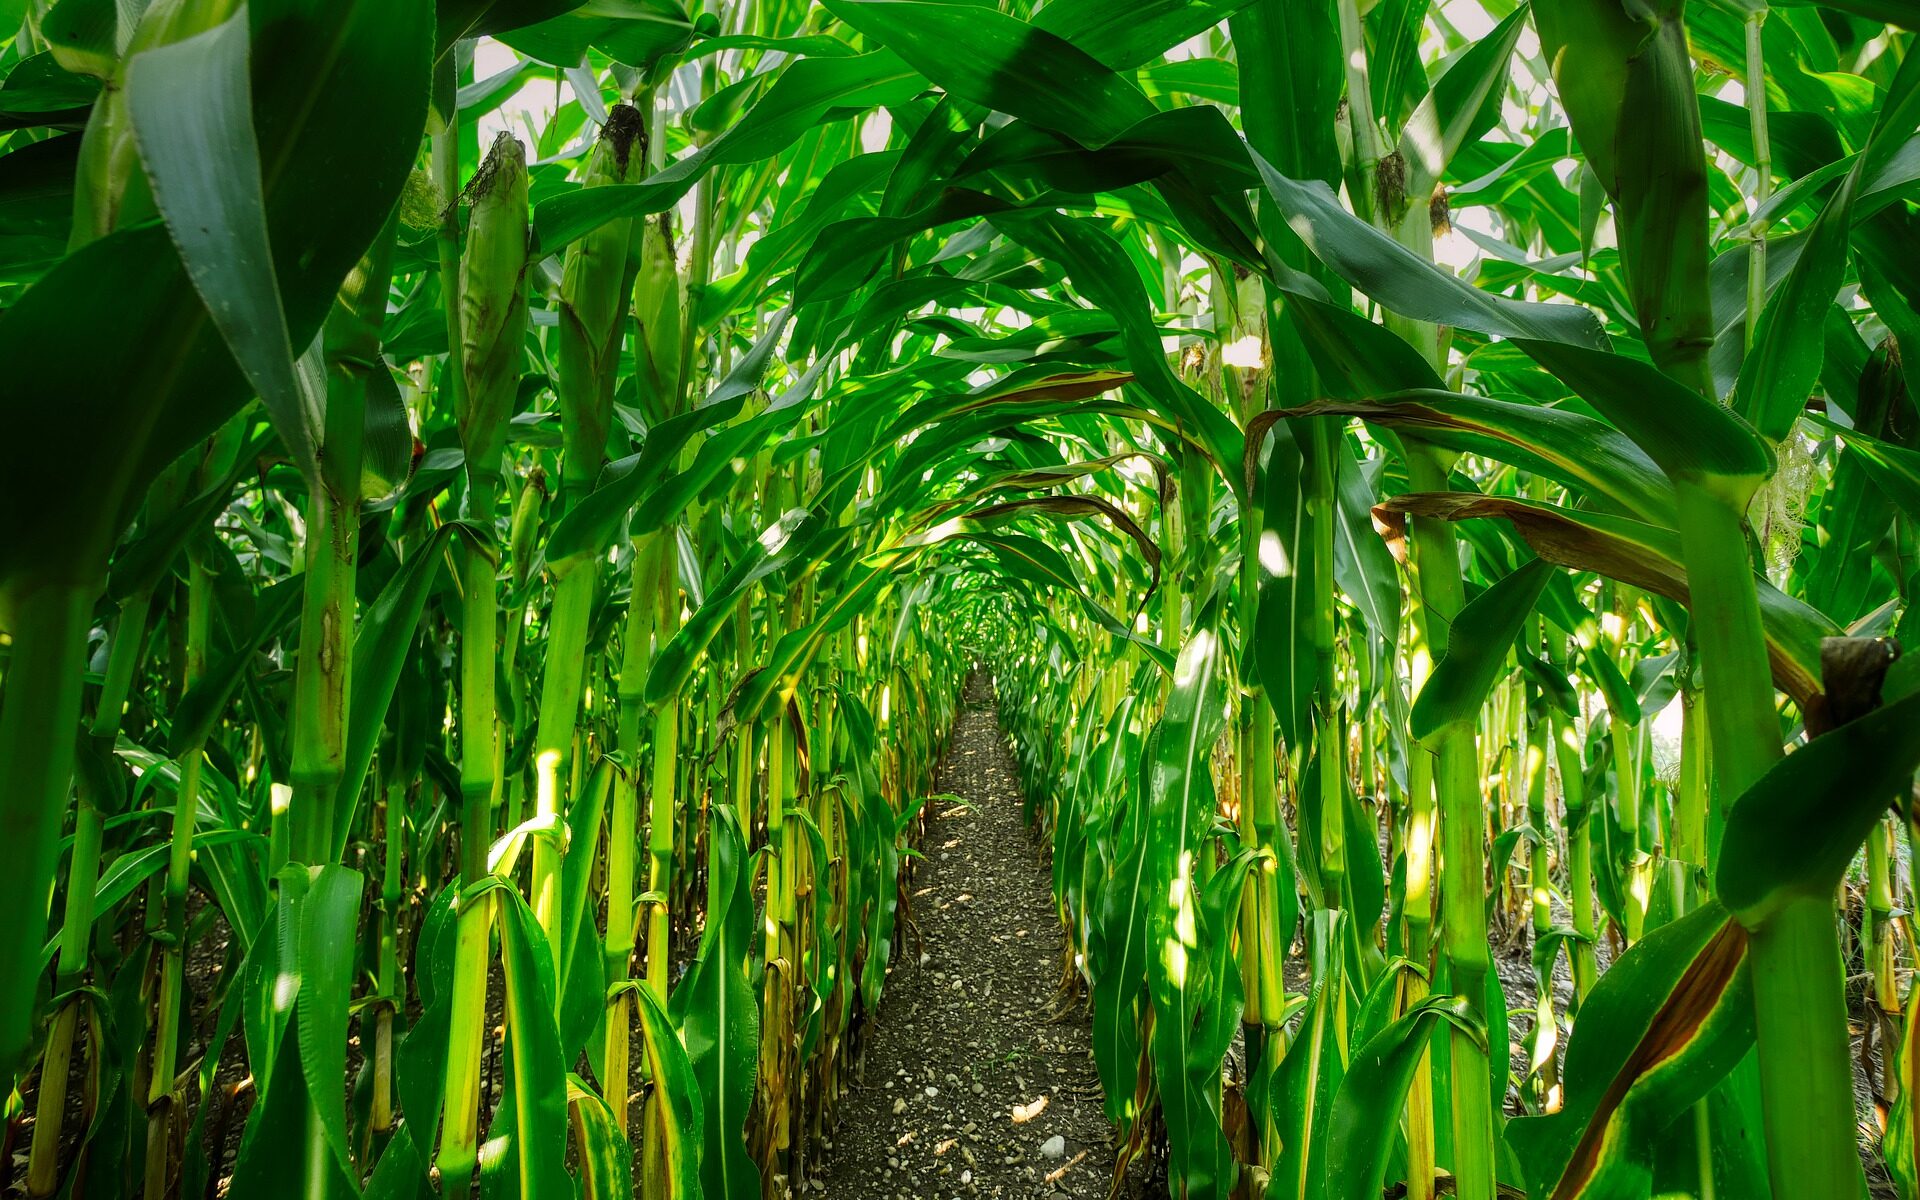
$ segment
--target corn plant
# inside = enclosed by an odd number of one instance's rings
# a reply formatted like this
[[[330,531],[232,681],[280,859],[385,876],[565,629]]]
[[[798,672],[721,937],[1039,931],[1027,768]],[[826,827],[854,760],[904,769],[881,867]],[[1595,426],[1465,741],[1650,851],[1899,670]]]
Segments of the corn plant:
[[[1794,1197],[1920,1196],[1912,923],[1920,686],[1908,659],[1920,424],[1900,349],[1915,342],[1920,72],[1909,0],[735,0],[157,0],[0,3],[0,412],[0,816],[13,853],[0,884],[0,1043],[26,1195],[572,1195],[753,1200],[807,1188],[910,936],[919,846],[963,680],[989,671],[1067,939],[1059,1003],[1085,1006],[1120,1185],[1160,1169],[1178,1197]]]

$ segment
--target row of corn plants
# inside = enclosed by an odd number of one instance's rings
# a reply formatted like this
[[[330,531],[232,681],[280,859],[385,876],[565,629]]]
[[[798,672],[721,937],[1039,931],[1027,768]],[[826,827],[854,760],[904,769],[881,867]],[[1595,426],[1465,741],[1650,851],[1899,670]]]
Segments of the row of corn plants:
[[[1069,939],[1062,993],[1084,1000],[1122,1176],[1158,1163],[1180,1197],[1794,1197],[1920,1196],[1910,864],[1920,700],[1907,642],[1920,425],[1898,349],[1914,319],[1920,11],[1908,0],[1155,0],[1151,1],[732,0],[22,0],[1,60],[0,591],[1,1051],[14,1083],[8,1127],[28,1196],[628,1196],[746,1200],[799,1188],[859,1063],[910,910],[919,816],[971,657],[990,661]]]
[[[1911,302],[1890,275],[1906,173],[1894,165],[1920,117],[1894,9],[1539,3],[1490,9],[1482,34],[1431,36],[1453,6],[1239,5],[1178,78],[1233,63],[1239,130],[1197,108],[1138,106],[1157,80],[1112,69],[1055,89],[1017,65],[1050,44],[1044,7],[989,76],[942,61],[931,18],[891,22],[895,48],[951,91],[1054,130],[1088,155],[1154,156],[1174,228],[1126,227],[1153,313],[1190,348],[1174,370],[1131,357],[1137,387],[1204,415],[1131,440],[1161,471],[1131,482],[1169,593],[1139,607],[1109,592],[1128,629],[1055,601],[1048,620],[973,602],[1045,830],[1122,1160],[1159,1146],[1180,1195],[1415,1196],[1862,1195],[1863,1161],[1899,1195],[1916,1189],[1896,878],[1914,764],[1911,675],[1902,667],[1913,413],[1897,350]],[[1473,207],[1492,211],[1477,280],[1433,266],[1433,249]],[[1807,121],[1815,63],[1838,68],[1868,96],[1852,119]],[[1091,264],[1062,257],[1072,284],[1127,332],[1123,302]],[[1832,151],[1778,170],[1774,126],[1829,139]],[[1493,955],[1517,940],[1527,984],[1503,987]],[[1546,92],[1559,107],[1512,129],[1516,98]],[[1858,1051],[1872,1107],[1857,1106],[1849,1018],[1867,1033]],[[1087,550],[1083,578],[1110,580],[1111,565]],[[1134,102],[1138,121],[1101,121]]]

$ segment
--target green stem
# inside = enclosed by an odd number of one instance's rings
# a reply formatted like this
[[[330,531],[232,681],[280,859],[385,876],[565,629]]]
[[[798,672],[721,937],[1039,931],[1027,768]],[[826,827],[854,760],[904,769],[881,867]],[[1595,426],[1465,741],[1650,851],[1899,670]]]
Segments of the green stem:
[[[1319,789],[1321,864],[1326,906],[1344,909],[1347,869],[1345,806],[1346,732],[1340,719],[1336,677],[1336,612],[1334,570],[1335,490],[1336,454],[1343,453],[1341,422],[1335,418],[1311,422],[1302,443],[1307,448],[1305,505],[1310,535],[1312,595],[1307,618],[1314,657],[1313,730]],[[1337,1030],[1343,1049],[1348,1029]]]
[[[291,854],[296,862],[324,863],[332,831],[337,788],[344,773],[346,710],[349,692],[357,519],[337,507],[325,488],[320,488],[309,517],[308,550],[292,729]]]
[[[1842,962],[1831,896],[1796,898],[1749,929],[1761,1090],[1769,1169],[1775,1195],[1807,1200],[1857,1200],[1863,1187],[1851,1083]],[[1679,526],[1695,612],[1713,615],[1696,623],[1714,769],[1721,796],[1741,797],[1783,753],[1752,568],[1737,500],[1695,480],[1676,480]]]
[[[495,564],[481,547],[467,546],[462,564],[463,588],[461,683],[461,885],[473,889],[488,873],[492,805],[498,789],[496,745],[495,654],[498,639]],[[480,1070],[485,1048],[485,1018],[492,907],[491,898],[464,894],[459,898],[445,1076],[442,1136],[436,1162],[455,1195],[464,1194],[476,1160],[480,1098]],[[492,527],[494,494],[480,473],[470,472],[469,516],[482,530]],[[536,857],[546,841],[536,841]]]
[[[459,412],[465,384],[461,316],[459,197],[461,191],[457,131],[459,126],[457,109],[445,115],[445,125],[429,137],[432,180],[446,206],[436,232],[436,246],[445,322],[448,330],[448,354],[439,386],[447,401],[446,412]],[[455,54],[446,53],[437,69],[450,72],[455,70]],[[446,87],[447,93],[457,95],[457,89],[450,81]]]
[[[1567,898],[1572,912],[1572,927],[1578,936],[1570,948],[1574,998],[1570,1011],[1576,1013],[1597,980],[1598,970],[1595,940],[1597,936],[1591,834],[1579,734],[1572,722],[1556,718],[1554,730],[1562,794],[1563,819],[1568,850]]]
[[[617,985],[629,980],[635,943],[634,906],[638,828],[640,730],[644,713],[644,684],[652,659],[651,630],[659,538],[647,538],[635,547],[618,691],[617,745],[628,761],[614,783],[606,862],[607,912],[603,951],[609,983]],[[607,998],[605,1053],[603,1076],[604,1096],[620,1129],[628,1124],[631,997],[624,988],[616,988]]]
[[[74,990],[87,969],[95,912],[95,897],[101,861],[103,821],[82,776],[77,798],[74,841],[69,866],[55,986],[56,995]],[[58,1154],[64,1126],[68,1081],[74,1039],[84,1005],[78,998],[62,1005],[50,1029],[42,1064],[27,1176],[28,1195],[38,1198],[54,1195],[59,1185]],[[89,735],[109,754],[119,735],[125,702],[144,647],[152,593],[144,589],[125,601],[112,638],[107,669]]]
[[[1751,348],[1765,303],[1767,288],[1767,223],[1759,219],[1759,214],[1771,197],[1773,190],[1772,161],[1765,89],[1765,62],[1762,32],[1768,10],[1762,6],[1747,14],[1745,22],[1745,88],[1751,133],[1756,159],[1756,176],[1747,285],[1747,319],[1744,332],[1746,347]]]
[[[648,826],[649,871],[648,890],[656,897],[649,907],[646,962],[647,985],[663,1005],[667,998],[667,972],[669,956],[669,924],[676,809],[676,773],[679,765],[680,707],[677,695],[665,697],[653,712],[651,789]],[[679,602],[675,538],[671,530],[661,535],[657,579],[656,643],[663,646],[679,627]]]
[[[497,608],[494,563],[486,551],[476,546],[468,546],[463,565],[461,693],[462,884],[471,885],[487,874],[493,804],[497,800],[495,667],[497,644]],[[492,526],[492,498],[475,489],[470,516],[483,530]]]
[[[1433,905],[1434,851],[1438,819],[1434,793],[1435,757],[1427,748],[1407,739],[1409,795],[1404,843],[1406,954],[1423,971],[1406,974],[1402,1012],[1424,1000],[1431,992]],[[1431,1049],[1425,1051],[1409,1091],[1407,1111],[1408,1149],[1407,1200],[1434,1200],[1436,1180],[1435,1095]],[[1408,622],[1410,681],[1415,694],[1424,686],[1432,668],[1431,640],[1427,630],[1430,613],[1426,604],[1415,604]],[[1403,730],[1405,713],[1396,713]]]
[[[58,1153],[63,1129],[74,1038],[85,1003],[78,996],[62,1003],[49,1030],[48,1045],[42,1057],[34,1127],[27,1174],[27,1194],[38,1199],[56,1194],[59,1183]],[[56,995],[76,988],[85,972],[101,853],[102,821],[83,784],[78,802],[55,989]]]
[[[551,613],[535,748],[537,786],[530,900],[537,920],[548,938],[555,963],[563,961],[560,893],[565,831],[565,801],[561,785],[570,757],[581,704],[587,640],[596,580],[595,563],[590,560],[574,564],[559,578]]]
[[[381,844],[382,864],[382,885],[378,913],[378,953],[377,982],[378,994],[385,999],[376,1017],[374,1060],[374,1083],[369,1120],[377,1136],[393,1128],[394,1109],[393,1037],[395,1009],[400,1001],[401,976],[398,957],[399,919],[403,897],[402,865],[404,846],[405,784],[397,778],[388,782],[384,807],[384,837]]]
[[[1383,153],[1378,123],[1373,113],[1364,28],[1358,0],[1337,0],[1342,58],[1347,76],[1347,114],[1352,137],[1354,167],[1361,186],[1351,198],[1358,215],[1386,230],[1389,217],[1379,206],[1379,168]]]
[[[1769,1171],[1775,1195],[1804,1200],[1858,1200],[1865,1189],[1855,1137],[1857,1132],[1843,984],[1845,974],[1837,937],[1832,900],[1826,896],[1795,899],[1750,933],[1749,952],[1753,977],[1755,1026],[1759,1048],[1759,1072]]]
[[[1449,964],[1452,990],[1484,1021],[1486,980],[1490,965],[1485,903],[1484,800],[1481,792],[1472,726],[1455,723],[1437,737],[1437,785],[1441,855],[1440,867],[1442,947]],[[1471,1035],[1456,1028],[1450,1032],[1452,1121],[1457,1195],[1464,1200],[1494,1200],[1494,1113],[1488,1050]],[[1421,603],[1429,608],[1428,631],[1438,655],[1446,648],[1439,635],[1465,605],[1464,589],[1458,567],[1457,536],[1449,523],[1419,519],[1413,526]],[[1438,451],[1409,447],[1409,470],[1415,490],[1444,489],[1447,469]]]
[[[1710,801],[1708,778],[1710,755],[1704,697],[1699,687],[1683,685],[1680,695],[1683,706],[1679,781],[1676,791],[1672,852],[1674,857],[1710,871],[1715,864],[1709,844],[1708,812]]]
[[[1625,936],[1629,945],[1637,943],[1643,935],[1650,894],[1651,861],[1644,851],[1642,832],[1645,790],[1642,786],[1639,759],[1635,752],[1639,729],[1610,716],[1609,741],[1615,768],[1617,812],[1626,856],[1624,873],[1627,885],[1623,899]]]
[[[1699,482],[1679,481],[1675,486],[1682,548],[1689,575],[1693,611],[1712,615],[1694,624],[1707,699],[1707,716],[1715,775],[1722,797],[1738,798],[1783,754],[1779,720],[1774,707],[1772,682],[1748,546],[1738,505]]]
[[[1528,881],[1532,928],[1536,946],[1552,929],[1550,855],[1552,840],[1547,811],[1547,765],[1551,739],[1549,720],[1544,716],[1534,720],[1531,705],[1524,706],[1529,716],[1525,723],[1526,739],[1523,758],[1528,820],[1534,834],[1529,858]],[[1553,1105],[1558,1101],[1557,1020],[1551,977],[1536,980],[1536,1006],[1530,1067],[1538,1081],[1544,1105]],[[1529,634],[1529,640],[1537,644],[1537,634]]]
[[[481,1071],[484,1048],[489,946],[493,900],[490,894],[464,895],[458,901],[455,959],[451,989],[446,1084],[441,1140],[436,1163],[452,1195],[465,1195],[477,1158]]]
[[[147,1195],[156,1199],[164,1194],[170,1163],[171,1138],[152,1133],[166,1128],[178,1076],[177,1060],[183,991],[184,951],[187,938],[186,909],[204,749],[197,741],[185,748],[178,758],[178,786],[174,803],[167,870],[164,879],[164,914],[160,930],[161,952],[161,983],[155,1003],[154,1038],[147,1100],[150,1128],[147,1150]],[[211,575],[197,555],[189,555],[184,686],[189,691],[205,672],[211,616]]]
[[[1889,1029],[1901,1013],[1896,948],[1893,938],[1893,914],[1895,903],[1892,879],[1893,841],[1890,821],[1877,821],[1869,835],[1867,860],[1869,885],[1867,898],[1868,918],[1867,938],[1876,1004],[1889,1019]],[[1883,1070],[1893,1071],[1890,1055],[1883,1054]]]
[[[333,857],[338,788],[344,773],[355,608],[360,502],[359,492],[366,395],[364,379],[336,369],[330,372],[322,460],[319,470],[309,477],[305,581],[291,739],[292,827],[291,849],[296,861],[320,865]]]

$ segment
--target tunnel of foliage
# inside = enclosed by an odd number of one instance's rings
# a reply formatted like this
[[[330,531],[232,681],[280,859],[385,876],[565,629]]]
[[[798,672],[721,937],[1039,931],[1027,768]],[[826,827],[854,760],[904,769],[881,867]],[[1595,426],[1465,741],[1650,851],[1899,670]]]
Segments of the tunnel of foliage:
[[[32,1197],[766,1197],[805,1187],[907,931],[925,798],[969,668],[991,669],[1068,940],[1060,1001],[1086,1004],[1121,1172],[1155,1161],[1178,1197],[1767,1198],[1920,1197],[1911,878],[1920,676],[1910,656],[1920,423],[1897,347],[1920,344],[1920,5],[1913,0],[591,0],[3,0],[0,13],[0,473],[0,1056],[12,1080],[6,1183]]]

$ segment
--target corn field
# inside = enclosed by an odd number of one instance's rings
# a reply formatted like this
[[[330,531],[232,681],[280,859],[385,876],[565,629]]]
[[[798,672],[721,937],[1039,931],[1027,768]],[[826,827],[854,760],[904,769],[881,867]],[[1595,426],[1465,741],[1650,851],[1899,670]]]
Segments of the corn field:
[[[0,1040],[8,1195],[92,1198],[867,1200],[828,1169],[848,1105],[896,1082],[866,1070],[924,964],[934,873],[978,800],[945,793],[955,723],[987,682],[1013,782],[1055,984],[1020,1011],[1075,1021],[1108,1169],[936,1158],[899,1199],[1080,1195],[1291,1200],[1920,1200],[1919,860],[1920,604],[1920,413],[1900,348],[1920,344],[1920,0],[0,0],[0,673]]]

